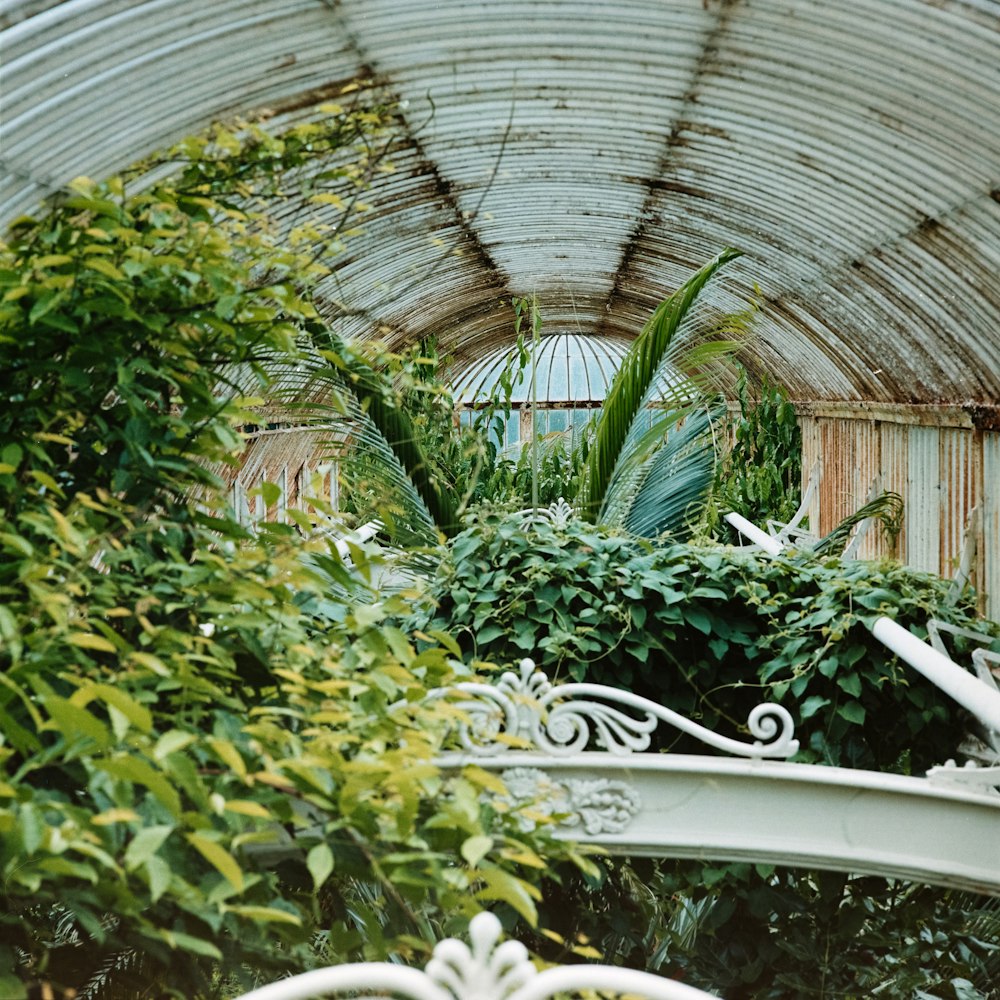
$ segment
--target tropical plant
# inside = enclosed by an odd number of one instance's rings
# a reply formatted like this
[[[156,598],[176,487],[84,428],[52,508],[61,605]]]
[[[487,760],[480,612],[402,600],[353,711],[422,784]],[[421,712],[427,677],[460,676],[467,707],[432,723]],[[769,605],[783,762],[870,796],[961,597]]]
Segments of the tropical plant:
[[[318,420],[334,420],[338,412],[348,420],[356,447],[344,457],[346,466],[361,470],[371,493],[396,498],[389,536],[405,543],[408,535],[431,543],[427,526],[434,525],[448,538],[461,530],[460,514],[471,499],[510,500],[517,496],[537,505],[542,464],[575,491],[565,499],[578,504],[585,516],[651,537],[667,532],[678,535],[688,531],[693,511],[709,492],[715,471],[715,443],[709,402],[718,396],[712,366],[731,356],[753,313],[715,318],[695,309],[699,294],[720,268],[740,254],[728,249],[704,267],[656,309],[623,361],[595,427],[569,455],[555,438],[546,445],[533,436],[517,462],[507,463],[491,439],[496,417],[510,412],[510,383],[500,383],[505,394],[488,399],[473,424],[481,443],[469,447],[469,436],[457,428],[444,448],[440,420],[420,423],[405,397],[407,391],[420,393],[438,378],[431,362],[420,373],[424,386],[413,382],[414,367],[383,357],[376,364],[343,361],[350,353],[343,343],[318,352],[310,365],[298,364],[294,398],[327,399],[316,410]],[[468,479],[456,493],[435,451],[464,464],[466,454],[479,456],[464,466]],[[540,321],[537,307],[515,299],[515,324],[529,318],[535,334]],[[362,412],[328,403],[346,393],[360,397]],[[523,370],[528,350],[520,333],[515,356]]]
[[[730,427],[732,442],[718,468],[714,494],[721,513],[735,511],[755,524],[763,526],[770,520],[785,524],[793,518],[801,502],[802,458],[802,440],[794,408],[783,388],[772,385],[765,375],[752,397],[747,372],[742,369],[735,385],[739,414]],[[727,541],[737,541],[733,528],[720,525],[719,530]]]
[[[0,254],[0,818],[0,996],[24,998],[29,980],[75,989],[80,997],[212,997],[315,963],[408,954],[487,900],[534,920],[542,852],[557,858],[567,849],[497,813],[482,796],[497,783],[478,771],[442,774],[431,761],[454,714],[446,700],[427,700],[427,691],[469,673],[446,635],[428,649],[385,620],[408,609],[365,588],[361,564],[350,574],[304,512],[288,511],[288,523],[262,522],[250,533],[235,518],[219,468],[239,461],[246,426],[278,376],[293,371],[299,352],[335,352],[308,296],[325,269],[269,216],[289,186],[311,185],[319,205],[347,205],[371,168],[384,115],[355,108],[275,137],[249,126],[239,135],[220,129],[161,158],[180,161],[179,174],[131,192],[124,180],[78,181],[43,215],[18,220]],[[378,406],[378,385],[360,360],[345,350],[341,365]],[[353,592],[354,600],[331,600],[329,577]],[[324,180],[308,145],[330,155]],[[325,235],[336,243],[348,230],[340,216]],[[264,483],[260,494],[269,502],[278,487]]]
[[[665,381],[670,377],[670,364],[678,355],[670,349],[703,288],[723,265],[741,255],[739,251],[726,249],[702,268],[676,292],[658,306],[625,357],[605,399],[589,451],[579,502],[581,513],[590,521],[602,520],[613,525],[626,523],[636,498],[643,487],[661,487],[667,480],[664,466],[676,468],[681,455],[697,454],[690,440],[675,451],[671,459],[654,465],[667,430],[695,408],[704,401],[694,394],[692,380],[682,380],[679,385],[667,382],[674,406],[653,409],[653,428],[647,428],[642,418],[654,404],[663,402]],[[690,476],[697,482],[684,484],[690,494],[705,494],[714,472],[714,462],[694,462]],[[707,423],[692,436],[695,442],[704,439]]]

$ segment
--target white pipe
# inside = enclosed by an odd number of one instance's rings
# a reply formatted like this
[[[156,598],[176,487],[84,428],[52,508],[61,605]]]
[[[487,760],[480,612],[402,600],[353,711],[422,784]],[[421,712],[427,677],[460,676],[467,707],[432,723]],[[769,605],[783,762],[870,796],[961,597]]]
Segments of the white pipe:
[[[975,716],[990,730],[1000,732],[1000,694],[975,676],[889,618],[882,616],[877,619],[871,631],[876,638]]]
[[[381,527],[380,521],[371,521],[360,527],[353,532],[350,537],[350,543],[356,545],[361,544],[373,538]],[[340,539],[335,541],[335,547],[341,559],[346,559],[350,553],[350,546],[347,539]]]
[[[745,518],[733,511],[724,515],[724,519],[739,532],[753,542],[758,545],[771,555],[779,555],[785,548],[781,542],[761,529]]]
[[[882,616],[877,619],[871,630],[874,637],[970,712],[990,730],[1000,733],[1000,693],[984,682],[889,618]],[[743,535],[774,556],[783,550],[783,544],[737,513],[731,511],[723,518]]]

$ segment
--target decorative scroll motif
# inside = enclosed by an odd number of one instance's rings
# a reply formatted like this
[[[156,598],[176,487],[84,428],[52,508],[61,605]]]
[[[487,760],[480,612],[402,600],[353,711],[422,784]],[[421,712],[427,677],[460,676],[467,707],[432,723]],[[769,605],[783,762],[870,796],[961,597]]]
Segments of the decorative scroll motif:
[[[501,924],[493,914],[484,912],[474,916],[469,925],[470,946],[452,937],[438,943],[424,971],[394,963],[359,963],[318,969],[272,983],[244,995],[238,1000],[313,1000],[334,994],[370,997],[400,996],[412,1000],[545,1000],[562,995],[577,995],[584,991],[657,1000],[713,1000],[711,995],[678,982],[638,970],[606,965],[587,964],[551,967],[539,972],[531,961],[526,948],[519,941],[501,941]]]
[[[507,788],[509,794],[502,800],[515,809],[530,808],[519,816],[520,826],[526,831],[534,829],[536,822],[531,813],[544,817],[559,816],[561,826],[582,828],[589,835],[622,833],[641,809],[641,801],[638,792],[626,783],[618,780],[601,778],[592,780],[570,779],[562,782],[554,780],[545,772],[536,768],[511,768],[503,771],[500,776]]]
[[[518,748],[540,750],[552,756],[566,756],[585,750],[592,739],[598,748],[618,755],[647,750],[659,722],[664,722],[714,748],[739,756],[754,758],[788,758],[798,751],[798,741],[793,738],[793,721],[785,708],[774,704],[759,704],[749,715],[748,728],[755,741],[746,743],[719,735],[673,711],[627,691],[589,683],[553,684],[530,658],[520,663],[520,674],[505,671],[496,686],[476,683],[459,683],[454,689],[472,697],[459,703],[471,721],[459,727],[459,737],[465,750],[483,757]],[[640,717],[632,717],[619,706],[634,710]]]
[[[1000,794],[1000,766],[981,766],[971,759],[960,767],[951,759],[944,764],[930,768],[926,774],[927,779],[937,784],[956,785],[963,786],[975,790]]]

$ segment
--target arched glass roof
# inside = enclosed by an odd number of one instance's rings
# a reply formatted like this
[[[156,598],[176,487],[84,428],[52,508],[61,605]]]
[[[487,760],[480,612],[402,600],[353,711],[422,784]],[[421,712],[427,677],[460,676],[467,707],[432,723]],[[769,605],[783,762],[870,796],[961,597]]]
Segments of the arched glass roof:
[[[539,401],[593,403],[601,402],[629,345],[624,341],[593,338],[569,333],[542,336],[535,351],[529,341],[526,345],[529,357],[520,380],[516,380],[517,367],[514,368],[515,379],[510,400],[516,404],[532,401],[532,369],[535,375],[534,390]],[[492,351],[457,374],[453,379],[455,400],[461,404],[469,404],[488,396],[516,356],[516,348],[505,345]]]
[[[760,334],[741,356],[752,372],[766,371],[798,400],[960,406],[983,428],[1000,424],[1000,0],[246,0],[0,0],[0,220],[9,221],[79,174],[101,177],[216,119],[265,110],[279,117],[308,115],[352,81],[371,81],[399,104],[393,173],[379,178],[369,193],[364,237],[349,246],[329,295],[351,305],[343,332],[361,337],[386,331],[397,345],[431,335],[468,362],[510,338],[512,296],[536,295],[549,326],[609,339],[633,337],[655,304],[725,245],[746,251],[710,292],[718,309],[739,310],[760,286]]]

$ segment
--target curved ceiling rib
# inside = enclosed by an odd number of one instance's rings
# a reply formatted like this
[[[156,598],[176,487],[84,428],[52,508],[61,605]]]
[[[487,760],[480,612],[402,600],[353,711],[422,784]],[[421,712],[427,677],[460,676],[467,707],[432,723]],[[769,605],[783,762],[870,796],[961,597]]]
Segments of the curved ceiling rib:
[[[369,194],[364,236],[351,243],[322,296],[345,333],[404,342],[434,333],[464,359],[475,358],[511,335],[510,296],[536,294],[548,329],[630,337],[660,299],[726,244],[746,251],[711,291],[714,306],[739,310],[760,286],[761,320],[743,359],[803,400],[996,406],[1000,398],[1000,0],[496,0],[22,0],[0,0],[0,219],[9,220],[78,174],[105,175],[218,118],[265,108],[291,115],[308,114],[352,79],[372,79],[402,103],[393,173],[381,176]]]

